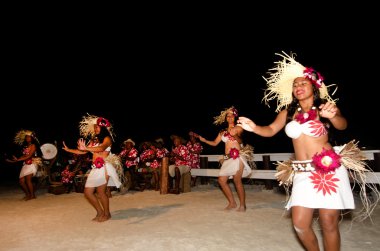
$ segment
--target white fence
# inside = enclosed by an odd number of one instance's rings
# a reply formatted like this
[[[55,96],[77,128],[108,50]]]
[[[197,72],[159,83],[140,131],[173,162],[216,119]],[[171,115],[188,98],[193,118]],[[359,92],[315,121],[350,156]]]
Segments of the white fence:
[[[250,177],[252,179],[261,179],[274,180],[276,179],[274,175],[276,172],[276,170],[269,170],[270,162],[283,161],[290,159],[294,155],[291,153],[263,153],[259,154],[254,154],[254,159],[256,163],[262,161],[266,170],[261,170],[255,169]],[[195,176],[218,177],[219,169],[207,169],[201,167],[201,169],[192,169],[191,174]],[[380,150],[363,150],[363,152],[368,161],[377,161],[377,169],[380,169],[379,163],[380,161]],[[367,175],[367,182],[380,184],[380,172],[368,172]],[[201,155],[201,158],[207,158],[207,162],[218,162],[224,155]]]

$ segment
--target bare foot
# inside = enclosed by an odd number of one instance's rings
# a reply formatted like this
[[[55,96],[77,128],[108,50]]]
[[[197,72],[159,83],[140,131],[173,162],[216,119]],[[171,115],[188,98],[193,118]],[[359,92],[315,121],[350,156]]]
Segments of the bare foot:
[[[104,215],[98,218],[98,222],[103,222],[109,220],[111,217],[111,215]]]
[[[229,210],[233,209],[237,207],[237,204],[235,203],[231,204],[228,204],[227,207],[226,206],[224,210]]]
[[[241,206],[237,209],[235,210],[238,212],[245,212],[246,210],[246,206]]]
[[[25,202],[26,201],[34,199],[36,199],[36,197],[34,196],[28,196],[24,197]]]
[[[99,220],[103,215],[103,213],[99,213],[96,215],[97,216],[93,218],[92,221],[99,221]]]

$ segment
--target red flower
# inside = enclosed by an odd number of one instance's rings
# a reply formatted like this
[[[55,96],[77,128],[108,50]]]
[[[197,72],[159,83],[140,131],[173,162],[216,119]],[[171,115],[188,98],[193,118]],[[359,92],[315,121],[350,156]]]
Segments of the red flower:
[[[237,109],[233,106],[231,108],[232,114],[233,112],[234,117],[238,117],[238,113]]]
[[[314,187],[317,191],[318,192],[322,190],[324,196],[327,193],[331,195],[331,191],[332,192],[336,193],[336,187],[339,187],[334,183],[340,180],[339,179],[334,177],[335,174],[327,174],[315,172],[311,172],[312,176],[309,176],[310,179],[313,180],[312,183],[315,184]]]
[[[322,86],[322,83],[324,79],[322,75],[318,72],[317,71],[310,67],[306,67],[303,73],[306,78],[307,78],[314,84],[319,88]]]
[[[29,165],[33,163],[33,161],[30,157],[29,159],[25,160],[25,164]]]
[[[102,127],[108,127],[110,126],[110,122],[106,119],[102,117],[99,117],[97,120],[97,125],[101,126]]]
[[[100,168],[103,167],[105,162],[103,158],[99,157],[97,157],[94,162],[93,164],[94,164],[96,168]]]
[[[315,154],[312,159],[316,169],[316,171],[323,173],[328,173],[332,171],[333,171],[340,166],[340,156],[332,149],[329,150],[323,149],[321,153],[319,154]]]
[[[235,159],[239,157],[239,150],[235,148],[231,148],[230,151],[230,152],[229,154],[231,158]]]

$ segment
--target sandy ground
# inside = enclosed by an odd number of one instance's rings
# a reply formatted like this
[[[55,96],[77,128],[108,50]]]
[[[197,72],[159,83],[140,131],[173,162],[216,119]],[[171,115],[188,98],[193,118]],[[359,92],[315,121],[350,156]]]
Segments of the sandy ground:
[[[112,218],[108,221],[102,223],[90,221],[95,215],[94,209],[90,206],[81,193],[72,192],[68,194],[55,195],[48,193],[46,189],[38,189],[36,200],[22,201],[23,194],[17,186],[0,187],[0,250],[24,251],[71,250],[145,250],[169,251],[174,250],[216,250],[220,251],[227,250],[288,250],[295,251],[303,249],[293,231],[290,218],[284,209],[285,194],[276,190],[266,190],[260,185],[246,185],[247,205],[247,212],[225,211],[226,200],[219,188],[212,184],[194,186],[191,192],[178,194],[161,194],[157,191],[147,190],[142,192],[132,191],[122,194],[114,191],[110,203]],[[370,222],[354,223],[345,217],[340,224],[342,240],[342,250],[348,251],[361,250],[380,250],[380,209],[378,205]],[[318,224],[314,225],[319,237]]]

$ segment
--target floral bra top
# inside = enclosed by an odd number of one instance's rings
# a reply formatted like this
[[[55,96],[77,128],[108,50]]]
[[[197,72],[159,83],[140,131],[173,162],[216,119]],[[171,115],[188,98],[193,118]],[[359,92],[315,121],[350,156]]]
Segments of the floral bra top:
[[[321,121],[317,120],[310,120],[306,122],[301,124],[294,120],[287,124],[285,128],[285,132],[287,136],[293,139],[297,139],[299,137],[303,134],[313,137],[319,137],[324,135],[328,133],[324,125]]]
[[[229,132],[225,131],[222,136],[221,138],[223,142],[232,141],[236,141],[236,140],[232,135],[231,136]]]

